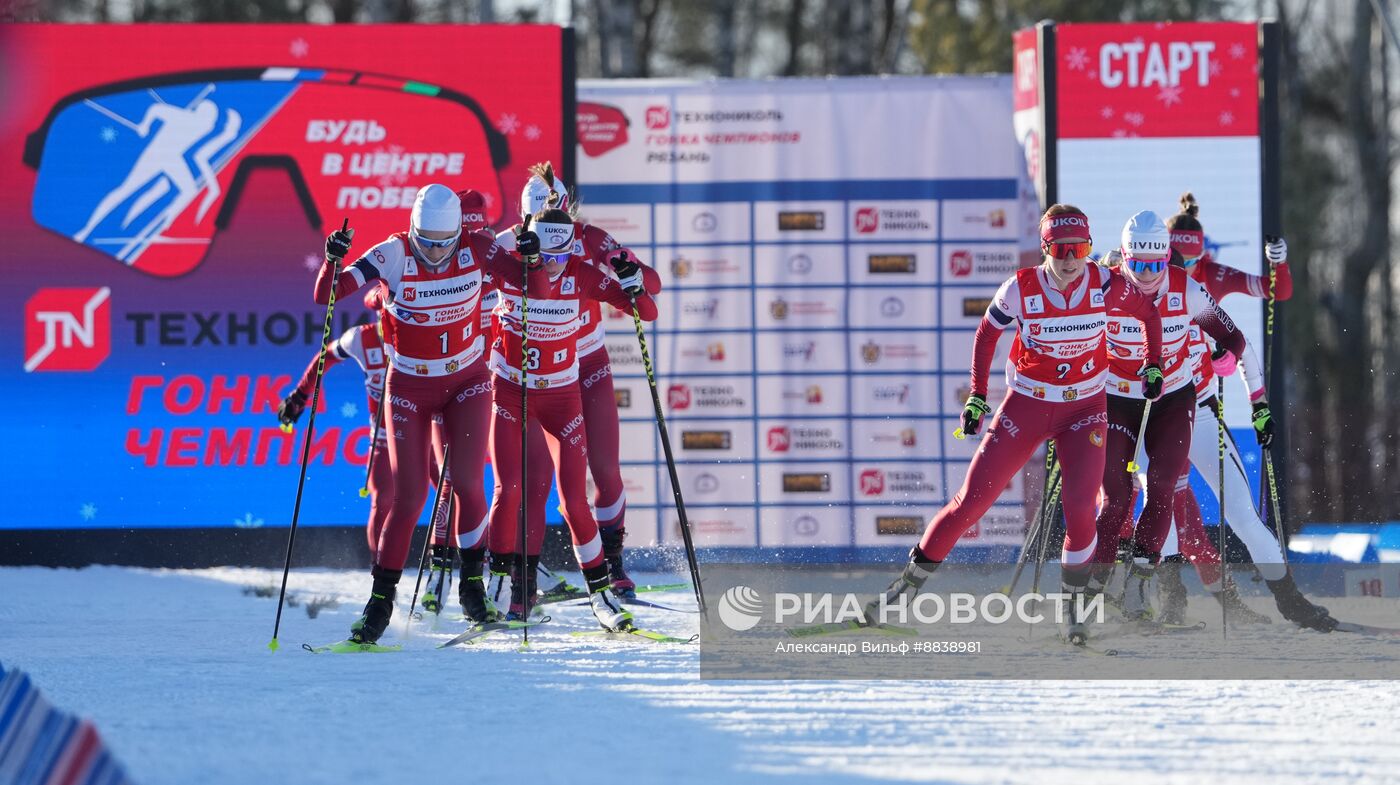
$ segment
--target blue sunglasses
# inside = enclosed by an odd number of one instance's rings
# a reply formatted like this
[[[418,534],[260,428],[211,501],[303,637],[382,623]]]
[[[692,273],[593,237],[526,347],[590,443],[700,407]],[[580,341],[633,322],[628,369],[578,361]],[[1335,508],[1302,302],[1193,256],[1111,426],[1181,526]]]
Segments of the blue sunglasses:
[[[1169,258],[1150,260],[1140,259],[1124,254],[1124,262],[1131,271],[1135,273],[1155,273],[1165,270],[1169,262]]]

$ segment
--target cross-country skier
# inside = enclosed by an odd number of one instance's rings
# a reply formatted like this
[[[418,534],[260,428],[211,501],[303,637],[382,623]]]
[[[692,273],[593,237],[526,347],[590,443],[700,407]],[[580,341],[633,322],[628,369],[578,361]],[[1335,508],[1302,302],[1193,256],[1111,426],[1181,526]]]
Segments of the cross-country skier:
[[[377,551],[371,595],[363,614],[352,626],[351,642],[376,643],[390,621],[396,588],[408,555],[413,530],[426,499],[432,416],[442,414],[450,459],[458,541],[467,577],[458,587],[469,618],[480,621],[489,619],[482,580],[486,506],[482,482],[490,422],[490,379],[479,310],[484,275],[498,283],[523,280],[521,257],[497,244],[490,232],[463,232],[461,201],[446,185],[434,184],[419,189],[412,210],[409,231],[392,235],[343,270],[335,284],[337,297],[346,296],[373,282],[384,281],[389,293],[384,324],[385,341],[392,349],[386,385],[385,422],[394,424],[396,437],[388,442],[395,494]],[[315,302],[329,301],[332,268],[328,259],[316,281]],[[349,251],[349,236],[337,231],[327,239],[327,256],[343,257]],[[517,241],[520,253],[538,252],[538,236],[525,231]]]
[[[1232,437],[1227,432],[1225,472],[1225,511],[1231,530],[1239,537],[1273,595],[1282,617],[1304,627],[1330,632],[1337,624],[1324,607],[1311,603],[1299,590],[1283,559],[1281,542],[1259,517],[1253,502],[1253,492]],[[1261,298],[1270,296],[1270,279],[1218,263],[1204,251],[1204,231],[1199,219],[1199,204],[1189,191],[1180,197],[1181,212],[1167,221],[1172,241],[1192,279],[1200,283],[1217,301],[1232,293]],[[1237,363],[1235,354],[1216,349],[1198,332],[1193,332],[1198,410],[1190,448],[1190,460],[1219,500],[1218,431],[1214,385],[1215,376],[1232,374]],[[1255,352],[1247,346],[1238,361],[1250,390],[1256,436],[1262,449],[1271,449],[1274,426],[1263,384],[1263,372]],[[1282,238],[1270,238],[1264,251],[1274,274],[1274,296],[1279,302],[1291,298],[1292,282],[1287,260],[1287,244]],[[1176,518],[1178,526],[1197,527],[1202,517],[1193,493],[1187,487],[1177,493]]]
[[[588,463],[595,487],[593,504],[614,591],[621,597],[635,597],[635,584],[625,571],[624,554],[626,497],[620,469],[620,433],[618,412],[600,300],[588,300],[582,315],[577,347],[585,429],[588,437]],[[552,194],[557,201],[557,205],[574,217],[575,239],[582,249],[584,260],[606,275],[615,273],[609,260],[625,251],[629,259],[640,268],[646,293],[655,297],[662,287],[660,275],[601,228],[579,220],[579,203],[569,192],[548,161],[530,167],[531,176],[521,192],[521,220],[543,208]],[[532,460],[531,473],[535,472],[534,456],[543,454],[543,432],[532,430],[532,437],[539,436],[530,449]],[[510,248],[518,225],[499,234],[498,241]],[[556,576],[554,586],[541,586],[545,596],[562,588],[563,580]]]
[[[491,509],[491,596],[494,602],[510,601],[509,619],[526,619],[537,595],[535,577],[544,535],[544,512],[549,476],[548,471],[531,470],[531,488],[524,490],[528,528],[524,575],[514,568],[518,549],[517,515],[521,504],[521,473],[522,383],[528,387],[528,411],[531,428],[537,423],[545,432],[565,517],[589,593],[590,606],[602,627],[615,631],[631,626],[631,617],[614,594],[598,528],[587,501],[588,437],[582,405],[578,348],[589,300],[599,300],[631,311],[633,297],[643,320],[655,320],[656,305],[644,288],[641,267],[621,252],[608,260],[619,280],[593,266],[576,234],[573,216],[556,206],[548,206],[531,216],[542,248],[529,273],[527,291],[510,281],[500,283],[490,364],[494,375],[494,424],[490,451],[497,482]],[[522,322],[527,322],[528,340],[522,341]],[[548,204],[557,205],[560,197],[551,194]],[[522,299],[529,301],[522,320]]]
[[[1140,393],[1155,399],[1164,381],[1160,366],[1162,320],[1151,300],[1122,277],[1087,259],[1093,247],[1087,217],[1075,206],[1056,204],[1047,210],[1040,223],[1043,264],[1020,270],[1000,286],[977,329],[973,353],[971,391],[962,414],[962,432],[976,435],[990,410],[985,400],[988,375],[1000,334],[1010,329],[1016,332],[1006,373],[1008,390],[971,462],[961,489],[929,524],[903,572],[877,603],[898,604],[901,595],[915,594],[966,530],[981,518],[1038,446],[1053,437],[1062,469],[1066,535],[1062,558],[1071,640],[1082,640],[1083,625],[1078,613],[1090,570],[1090,557],[1095,551],[1095,500],[1103,475],[1107,423],[1104,387],[1108,380],[1107,325],[1112,313],[1142,321],[1133,328],[1147,340],[1137,364],[1145,374]],[[876,621],[873,602],[866,619]]]
[[[1098,545],[1094,554],[1095,572],[1088,591],[1100,592],[1113,565],[1123,519],[1131,511],[1133,479],[1127,468],[1139,450],[1139,437],[1149,458],[1144,504],[1134,533],[1132,557],[1123,600],[1123,613],[1131,620],[1151,617],[1149,589],[1171,521],[1176,484],[1188,464],[1190,436],[1196,407],[1188,335],[1192,322],[1239,354],[1244,348],[1243,336],[1200,284],[1189,279],[1184,269],[1168,265],[1171,250],[1168,229],[1153,211],[1142,211],[1130,218],[1121,233],[1120,265],[1113,267],[1112,276],[1135,287],[1154,299],[1162,321],[1162,370],[1165,377],[1158,400],[1146,401],[1140,375],[1146,347],[1138,325],[1127,319],[1110,315],[1108,327],[1109,369],[1107,413],[1109,426],[1103,481],[1105,500],[1098,517]]]

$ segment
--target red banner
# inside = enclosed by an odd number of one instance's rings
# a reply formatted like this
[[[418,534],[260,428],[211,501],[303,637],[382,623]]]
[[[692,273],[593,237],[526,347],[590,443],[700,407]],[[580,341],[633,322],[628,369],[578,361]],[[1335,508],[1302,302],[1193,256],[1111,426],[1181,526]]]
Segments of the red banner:
[[[1257,25],[1246,23],[1158,23],[1154,24],[1068,24],[1057,27],[1058,133],[1060,139],[1091,138],[1256,136],[1258,132],[1258,62]]]

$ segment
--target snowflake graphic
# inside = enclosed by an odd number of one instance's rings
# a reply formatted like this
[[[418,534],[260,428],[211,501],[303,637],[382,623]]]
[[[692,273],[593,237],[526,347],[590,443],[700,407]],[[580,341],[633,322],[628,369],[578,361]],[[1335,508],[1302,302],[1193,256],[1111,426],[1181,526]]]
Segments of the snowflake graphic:
[[[1218,121],[1221,126],[1229,126],[1233,124],[1234,120],[1233,113],[1229,111],[1224,111],[1219,114]]]
[[[542,134],[541,129],[536,125],[532,124],[525,127],[524,134],[527,140],[534,141],[539,139]]]
[[[234,519],[233,526],[240,528],[258,528],[264,525],[263,519],[258,518],[254,518],[252,513],[248,511],[242,519]]]
[[[1066,66],[1069,70],[1076,71],[1083,71],[1089,65],[1089,57],[1086,48],[1082,47],[1073,47],[1066,53],[1065,60]]]
[[[305,57],[309,54],[310,44],[303,38],[298,37],[291,42],[289,49],[291,55],[295,58],[300,59]]]
[[[1218,61],[1212,61],[1208,68],[1210,76],[1215,77],[1220,76],[1223,71],[1223,65]]]
[[[314,272],[319,270],[322,264],[322,259],[318,256],[314,254],[308,254],[304,256],[303,263],[307,270]]]
[[[79,511],[79,513],[83,520],[88,521],[92,520],[96,517],[98,509],[93,503],[89,502],[82,505]]]
[[[1100,115],[1102,119],[1111,119],[1114,115],[1114,109],[1109,106],[1103,106],[1100,111]]]
[[[403,186],[407,184],[409,175],[409,171],[402,171],[395,173],[391,172],[378,177],[377,184],[383,187]],[[376,154],[384,153],[396,158],[406,152],[405,148],[400,145],[390,145],[385,148],[381,148],[375,151]]]
[[[100,138],[105,143],[111,143],[115,141],[117,137],[117,132],[112,126],[104,126],[100,132]]]
[[[1233,88],[1228,92],[1232,98],[1238,98],[1240,94],[1240,90],[1237,88]]]
[[[1098,77],[1096,69],[1090,69],[1086,75],[1088,79],[1093,80],[1097,79]]]
[[[1139,127],[1143,125],[1145,118],[1144,114],[1140,112],[1130,112],[1124,114],[1122,118],[1124,122],[1135,127]]]
[[[1178,86],[1165,86],[1157,93],[1157,99],[1166,107],[1170,107],[1176,104],[1182,104],[1182,88]]]
[[[340,408],[342,416],[346,418],[354,418],[358,413],[358,408],[353,402],[345,402]]]
[[[500,132],[507,135],[513,135],[520,127],[520,121],[516,114],[512,113],[504,113],[497,119],[497,127]]]
[[[1112,136],[1114,138],[1126,138],[1128,135],[1127,131],[1123,129],[1117,129],[1113,131]]]
[[[1242,59],[1245,55],[1247,50],[1243,44],[1237,43],[1230,45],[1228,53],[1231,58],[1237,60]]]

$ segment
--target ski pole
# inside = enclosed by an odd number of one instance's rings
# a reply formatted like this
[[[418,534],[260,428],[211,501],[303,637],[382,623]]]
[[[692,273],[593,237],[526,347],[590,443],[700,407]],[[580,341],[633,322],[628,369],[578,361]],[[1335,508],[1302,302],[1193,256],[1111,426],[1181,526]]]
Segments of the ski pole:
[[[1221,562],[1220,567],[1221,593],[1227,591],[1229,580],[1228,565],[1229,561],[1226,549],[1225,527],[1226,523],[1225,508],[1225,473],[1226,429],[1224,415],[1224,377],[1217,375],[1217,392],[1216,411],[1219,441],[1218,458],[1218,478],[1219,482],[1218,503],[1219,508],[1218,549]],[[1222,622],[1222,639],[1228,638],[1228,615],[1223,600],[1221,604]]]
[[[373,467],[377,450],[377,443],[381,427],[383,410],[387,396],[387,387],[381,393],[376,408],[376,412],[371,436],[369,457],[367,463],[364,483],[359,492],[360,497],[364,498],[368,496]]]
[[[1267,474],[1268,490],[1275,531],[1284,565],[1288,564],[1287,530],[1282,517],[1271,453],[1271,449],[1264,449],[1264,455]],[[1273,356],[1273,345],[1274,313],[1276,298],[1276,266],[1270,261],[1269,270],[1269,290],[1267,302],[1265,354],[1264,361],[1266,377]],[[1278,238],[1267,236],[1265,242],[1272,242]],[[1261,507],[1265,506],[1261,498]]]
[[[1046,517],[1047,504],[1059,482],[1060,469],[1054,455],[1054,443],[1052,439],[1047,446],[1046,466],[1047,471],[1041,500],[1034,518],[1027,531],[1012,579],[1002,592],[1008,596],[1011,596],[1027,561],[1032,545],[1037,539],[1041,525]]]
[[[417,576],[408,614],[405,624],[405,636],[410,627],[430,547],[434,539],[435,524],[439,514],[442,510],[441,506],[444,496],[444,487],[447,480],[450,451],[451,443],[445,445],[438,477],[428,531],[426,533],[418,567]]]
[[[1049,533],[1053,526],[1052,518],[1059,501],[1062,485],[1063,472],[1061,470],[1061,481],[1057,483],[1045,507],[1045,515],[1043,519],[1037,547],[1036,566],[1033,577],[1032,595],[1038,595],[1042,573],[1046,559],[1046,549],[1048,545]]]
[[[653,402],[656,421],[667,465],[681,532],[698,607],[702,621],[706,618],[706,608],[696,550],[683,499],[683,495],[664,415],[653,365],[650,357],[643,324],[636,302],[636,297],[632,294],[631,299],[633,317],[641,355]]]
[[[1272,511],[1277,532],[1281,555],[1284,565],[1288,566],[1288,548],[1283,536],[1284,524],[1281,513],[1276,477],[1270,448],[1263,449],[1266,471],[1266,475]]]
[[[528,479],[528,374],[530,359],[528,347],[528,291],[530,259],[522,255],[521,318],[521,462],[520,476],[521,480],[520,505],[518,516],[518,568],[515,575],[521,582],[520,591],[524,613],[524,621],[528,624],[533,597],[528,594],[532,575],[527,575],[528,563],[528,535],[527,512],[529,488]],[[529,629],[526,625],[523,629],[522,647],[529,647]],[[528,215],[523,218],[522,232],[528,231],[532,216]]]
[[[332,273],[321,344],[319,351],[311,401],[311,408],[306,435],[302,452],[299,477],[287,543],[282,577],[272,639],[267,646],[274,652],[279,648],[278,635],[280,631],[280,621],[284,605],[286,590],[307,470],[309,455],[325,364],[325,353],[330,341],[337,286],[341,267],[342,257],[332,256],[327,258],[332,264]],[[353,231],[348,226],[348,218],[346,218],[340,230],[353,240]]]
[[[1136,474],[1142,468],[1137,458],[1145,449],[1144,442],[1145,432],[1149,419],[1152,402],[1150,399],[1146,399],[1143,413],[1139,429],[1138,429],[1133,458],[1128,462],[1126,471],[1132,474]]]

